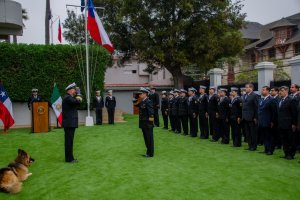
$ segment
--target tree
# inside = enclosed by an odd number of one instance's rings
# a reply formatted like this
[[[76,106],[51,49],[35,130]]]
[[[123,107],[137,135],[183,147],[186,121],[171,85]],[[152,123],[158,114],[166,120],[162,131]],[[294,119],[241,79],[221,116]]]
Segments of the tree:
[[[221,58],[234,56],[243,50],[244,43],[240,31],[244,21],[244,14],[240,14],[241,6],[240,1],[233,3],[229,0],[167,0],[94,0],[95,6],[103,6],[105,9],[101,16],[105,27],[116,49],[125,53],[126,57],[133,55],[138,55],[140,60],[148,63],[148,67],[147,71],[153,71],[160,67],[164,67],[172,73],[176,87],[183,87],[183,69],[190,66],[196,66],[201,72],[205,73],[211,68],[215,66],[217,60]]]
[[[183,1],[171,0],[167,1],[163,0],[150,0],[146,1],[140,0],[125,0],[122,12],[132,31],[133,37],[133,43],[140,58],[148,63],[150,68],[154,69],[157,65],[167,68],[173,75],[175,87],[183,87],[183,77],[182,68],[195,64],[204,72],[213,67],[219,58],[233,56],[240,52],[243,47],[243,41],[239,30],[243,25],[244,15],[240,13],[241,7],[240,2],[233,3],[228,0],[221,1],[219,0],[187,0]]]
[[[63,34],[65,39],[69,42],[75,44],[81,44],[85,43],[85,19],[83,14],[81,14],[77,16],[74,11],[67,10],[67,17],[63,25],[64,30],[65,30]]]

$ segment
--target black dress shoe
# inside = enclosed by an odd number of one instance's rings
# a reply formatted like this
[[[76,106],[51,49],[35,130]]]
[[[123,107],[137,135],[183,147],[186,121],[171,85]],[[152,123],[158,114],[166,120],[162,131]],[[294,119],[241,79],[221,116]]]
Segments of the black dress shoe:
[[[152,156],[150,155],[144,154],[146,155],[142,155],[144,156],[142,157],[149,158],[153,157],[153,154]]]
[[[76,159],[75,159],[71,161],[67,161],[68,163],[72,163],[72,164],[80,162]]]
[[[291,156],[286,156],[285,160],[286,159],[288,160],[292,160],[295,159]]]

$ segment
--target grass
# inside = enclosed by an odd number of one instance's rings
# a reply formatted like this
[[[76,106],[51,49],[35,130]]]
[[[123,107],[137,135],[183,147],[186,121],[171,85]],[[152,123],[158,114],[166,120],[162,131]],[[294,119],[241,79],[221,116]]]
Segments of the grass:
[[[221,145],[197,138],[186,137],[181,135],[176,135],[161,128],[155,128],[155,157],[147,159],[141,156],[145,151],[142,134],[138,127],[136,116],[126,115],[124,119],[129,122],[120,124],[89,127],[83,126],[76,130],[74,155],[81,161],[76,164],[64,163],[63,130],[57,129],[45,134],[29,134],[29,129],[19,129],[11,130],[9,134],[0,134],[0,166],[4,166],[14,159],[18,148],[22,148],[30,153],[37,161],[29,168],[33,175],[24,183],[22,192],[15,195],[0,193],[0,199],[49,199],[53,200],[72,199],[106,199],[110,200],[119,199],[140,199],[144,200],[151,199],[168,199],[172,200],[181,199],[193,200],[197,199],[206,200],[225,200],[229,199],[246,200],[268,199],[273,200],[286,200],[299,199],[300,191],[300,173],[299,154],[295,160],[289,161],[278,158],[283,153],[277,150],[273,156],[266,156],[257,152],[244,151],[245,145],[241,148],[233,148],[228,145]]]

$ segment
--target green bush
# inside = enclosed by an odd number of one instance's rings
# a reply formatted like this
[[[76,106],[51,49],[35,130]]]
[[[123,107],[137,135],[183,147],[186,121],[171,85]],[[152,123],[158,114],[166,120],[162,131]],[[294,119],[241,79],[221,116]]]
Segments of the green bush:
[[[57,45],[12,44],[4,43],[0,43],[0,79],[4,85],[12,101],[26,101],[31,94],[31,88],[39,88],[39,93],[45,100],[49,100],[51,96],[54,84],[55,82],[58,86],[61,94],[63,96],[65,92],[65,87],[72,82],[76,82],[81,89],[83,95],[85,96],[84,85],[86,85],[86,79],[83,80],[81,75],[85,65],[85,46]],[[97,89],[103,90],[104,86],[104,76],[107,64],[109,60],[109,55],[104,48],[98,45],[90,46],[90,59],[91,73],[95,73],[93,81],[91,83],[91,93]]]

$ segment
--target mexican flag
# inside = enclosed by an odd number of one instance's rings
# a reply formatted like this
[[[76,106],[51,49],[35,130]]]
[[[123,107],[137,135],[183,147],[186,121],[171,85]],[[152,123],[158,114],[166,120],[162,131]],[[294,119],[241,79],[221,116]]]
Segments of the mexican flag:
[[[59,90],[56,84],[55,83],[53,90],[51,98],[51,101],[52,107],[54,111],[60,125],[62,125],[62,99],[60,95]]]

